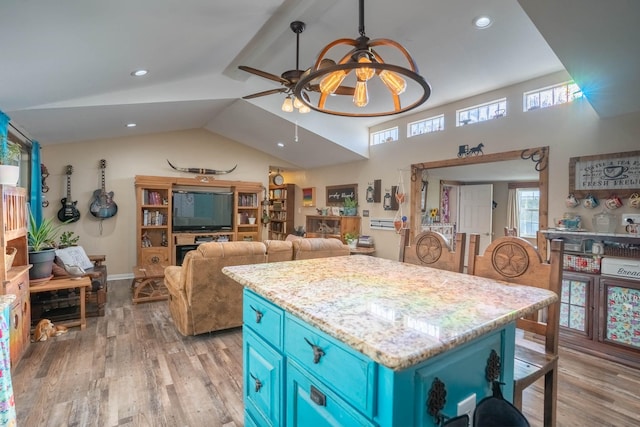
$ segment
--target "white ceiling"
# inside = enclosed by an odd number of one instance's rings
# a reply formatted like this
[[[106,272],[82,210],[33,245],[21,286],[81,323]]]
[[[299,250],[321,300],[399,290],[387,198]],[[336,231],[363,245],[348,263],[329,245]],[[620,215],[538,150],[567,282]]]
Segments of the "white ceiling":
[[[276,83],[236,69],[242,64],[278,75],[295,67],[295,36],[288,24],[297,19],[307,23],[301,37],[300,69],[309,67],[322,47],[336,38],[357,37],[358,7],[357,0],[236,0],[224,2],[205,0],[114,0],[104,1],[60,0],[1,0],[0,5],[0,34],[3,56],[0,66],[0,109],[10,116],[14,124],[43,145],[194,128],[205,128],[282,159],[283,163],[309,169],[368,157],[368,127],[386,119],[342,118],[314,112],[305,115],[281,112],[282,93],[243,101],[242,96],[279,87]],[[601,117],[639,111],[640,45],[636,23],[640,13],[640,2],[620,0],[518,0],[406,0],[399,2],[367,0],[365,6],[366,33],[370,38],[390,38],[403,44],[411,53],[433,91],[423,110],[567,68],[586,93]],[[491,28],[476,30],[471,24],[474,17],[487,14],[495,20]],[[130,77],[130,72],[141,67],[151,71],[143,78]],[[295,121],[299,126],[299,143],[293,143]],[[137,128],[125,128],[128,122],[137,122]],[[277,148],[276,142],[285,142],[285,148]]]

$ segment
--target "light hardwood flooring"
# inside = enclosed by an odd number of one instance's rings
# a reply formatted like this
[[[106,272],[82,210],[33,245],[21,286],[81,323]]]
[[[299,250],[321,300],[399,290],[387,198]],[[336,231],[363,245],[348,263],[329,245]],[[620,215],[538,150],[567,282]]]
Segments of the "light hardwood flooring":
[[[242,333],[240,329],[192,337],[182,337],[174,328],[166,301],[136,304],[131,303],[130,281],[110,281],[106,316],[88,319],[88,329],[73,328],[66,335],[30,345],[23,359],[12,373],[19,426],[83,426],[229,426],[243,426],[242,384]],[[640,371],[567,349],[561,349],[558,401],[558,427],[608,426],[623,427],[640,426]],[[532,426],[542,426],[542,387],[540,381],[525,391],[524,411]]]

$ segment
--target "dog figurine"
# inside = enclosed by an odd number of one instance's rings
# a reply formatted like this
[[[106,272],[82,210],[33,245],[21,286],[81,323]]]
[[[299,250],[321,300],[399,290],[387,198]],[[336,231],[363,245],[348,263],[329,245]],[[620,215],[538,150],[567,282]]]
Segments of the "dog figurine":
[[[56,337],[68,332],[68,329],[64,326],[60,325],[56,326],[48,319],[42,319],[37,323],[34,333],[34,341],[37,342],[45,341],[52,337]]]

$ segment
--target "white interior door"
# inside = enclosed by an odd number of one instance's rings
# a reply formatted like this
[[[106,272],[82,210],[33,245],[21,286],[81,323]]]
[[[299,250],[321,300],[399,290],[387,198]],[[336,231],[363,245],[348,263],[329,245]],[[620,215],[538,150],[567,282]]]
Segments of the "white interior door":
[[[458,224],[457,231],[467,233],[465,253],[465,265],[467,264],[469,245],[469,233],[476,233],[480,235],[480,255],[492,241],[492,216],[493,184],[480,184],[478,185],[463,185],[459,187],[459,195]]]

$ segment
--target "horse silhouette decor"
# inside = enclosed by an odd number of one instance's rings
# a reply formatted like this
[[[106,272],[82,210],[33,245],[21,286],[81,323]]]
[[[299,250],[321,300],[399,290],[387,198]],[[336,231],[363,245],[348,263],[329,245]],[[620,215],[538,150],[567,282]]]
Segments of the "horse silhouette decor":
[[[484,154],[482,148],[483,150],[484,145],[485,144],[481,143],[476,146],[471,148],[470,149],[468,144],[466,145],[460,145],[457,157],[462,157],[482,155]]]

